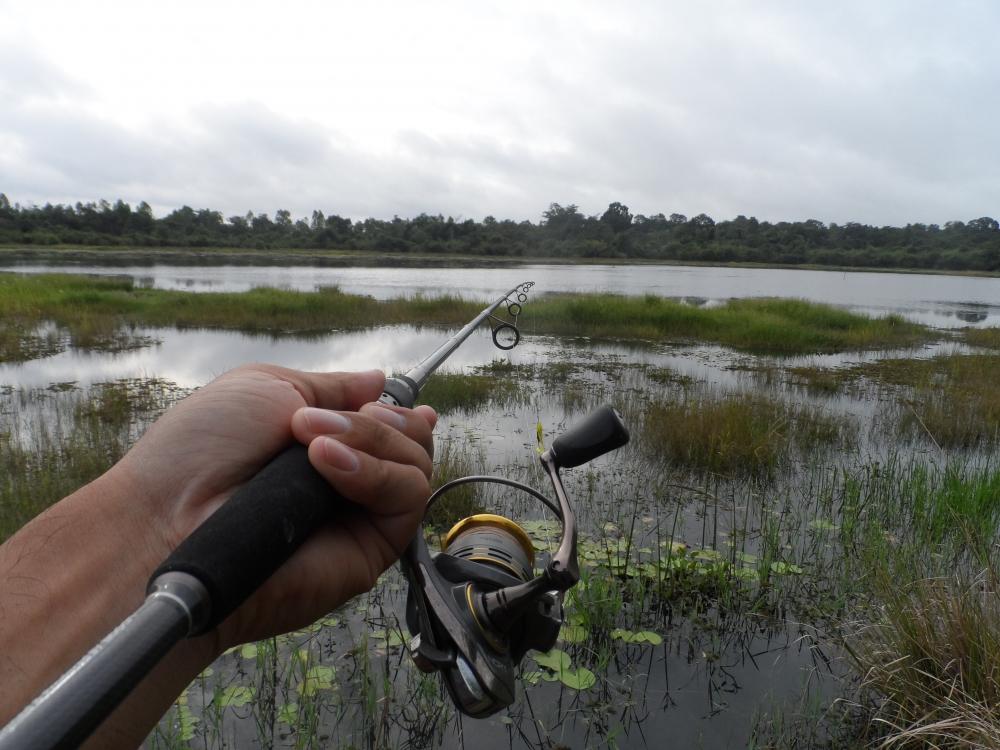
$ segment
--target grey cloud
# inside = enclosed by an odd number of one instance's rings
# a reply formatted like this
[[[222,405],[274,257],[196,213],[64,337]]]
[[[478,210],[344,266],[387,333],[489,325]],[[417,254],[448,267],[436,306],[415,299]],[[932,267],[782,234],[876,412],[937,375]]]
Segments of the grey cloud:
[[[288,208],[299,217],[315,208],[356,217],[429,213],[538,219],[548,202],[577,203],[588,213],[600,212],[611,200],[622,200],[638,212],[710,213],[720,219],[743,213],[764,218],[899,223],[1000,214],[999,105],[1000,55],[992,39],[1000,13],[984,2],[944,6],[927,3],[840,3],[826,7],[780,3],[677,6],[651,2],[629,6],[634,17],[609,29],[549,11],[537,20],[535,51],[511,69],[505,90],[477,93],[483,120],[495,128],[456,136],[422,131],[403,121],[391,147],[372,153],[327,124],[282,115],[261,103],[202,107],[135,131],[66,104],[69,99],[85,103],[91,92],[37,57],[0,54],[0,143],[17,142],[18,148],[0,155],[0,189],[23,201],[124,198],[168,209],[185,204],[237,213]]]

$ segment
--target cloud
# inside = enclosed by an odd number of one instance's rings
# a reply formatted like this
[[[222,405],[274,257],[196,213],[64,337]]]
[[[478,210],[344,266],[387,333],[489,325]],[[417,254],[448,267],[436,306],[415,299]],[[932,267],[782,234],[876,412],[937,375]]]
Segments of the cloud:
[[[782,2],[638,3],[623,7],[594,3],[493,6],[481,11],[452,3],[421,10],[417,40],[400,19],[359,18],[355,39],[340,33],[337,52],[309,47],[311,59],[283,32],[272,35],[264,86],[219,79],[217,96],[206,98],[213,74],[235,76],[240,68],[224,49],[225,67],[211,68],[213,57],[200,51],[201,79],[184,67],[192,92],[172,88],[159,106],[119,110],[129,91],[112,90],[113,78],[78,80],[56,48],[0,46],[0,190],[19,201],[147,200],[162,212],[185,204],[241,214],[287,208],[300,217],[315,209],[356,217],[435,213],[537,220],[550,202],[575,203],[591,214],[620,199],[638,213],[705,212],[722,219],[742,213],[772,220],[813,218],[876,223],[937,222],[1000,212],[1000,128],[1000,53],[992,38],[1000,13],[987,1],[952,5],[900,2],[847,2],[823,7]],[[305,34],[342,22],[311,7],[318,16]],[[156,80],[166,82],[177,59],[164,59]],[[171,42],[151,40],[145,67],[157,64],[156,45]],[[433,14],[448,11],[450,27],[436,28]],[[355,43],[366,51],[353,65],[349,53]],[[134,102],[158,101],[146,90]]]

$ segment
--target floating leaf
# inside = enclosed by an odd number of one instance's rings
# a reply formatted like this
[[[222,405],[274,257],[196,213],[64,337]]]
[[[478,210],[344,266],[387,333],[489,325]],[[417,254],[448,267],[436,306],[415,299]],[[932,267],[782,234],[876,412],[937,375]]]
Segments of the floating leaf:
[[[804,571],[800,566],[780,561],[771,562],[770,570],[774,573],[780,575],[788,575],[786,574],[801,575]]]
[[[658,645],[662,644],[662,637],[658,634],[652,631],[644,631],[634,632],[619,628],[611,631],[611,638],[620,640],[626,643]]]
[[[837,530],[839,527],[834,524],[830,521],[826,519],[815,519],[809,523],[809,526],[819,531],[829,532]]]
[[[240,707],[244,706],[254,698],[254,689],[246,686],[230,686],[223,690],[218,699],[218,705],[225,707],[231,706],[236,707]]]
[[[248,643],[241,646],[240,653],[241,657],[245,659],[256,659],[258,654],[258,646],[254,643]]]
[[[546,653],[536,653],[532,656],[536,663],[551,670],[557,672],[569,669],[571,662],[570,656],[563,651],[558,649],[553,649]]]
[[[208,678],[214,675],[214,669],[211,667],[207,667],[200,673],[199,677],[204,678]]]
[[[297,703],[288,703],[281,706],[278,711],[277,718],[279,722],[291,726],[295,726],[298,722],[299,707]]]
[[[334,686],[332,682],[335,672],[334,667],[318,665],[310,668],[306,673],[304,680],[298,685],[297,689],[300,694],[305,697],[313,697],[319,690],[330,689]]]
[[[559,676],[561,682],[568,687],[575,690],[586,690],[593,686],[596,682],[596,677],[592,671],[582,667],[576,670],[561,672]]]
[[[327,627],[336,627],[340,625],[340,619],[336,617],[328,617],[321,620],[322,624]]]
[[[527,672],[522,675],[522,680],[527,683],[531,685],[537,685],[544,675],[539,671],[530,671],[532,672]]]
[[[199,718],[193,714],[185,704],[177,707],[178,721],[181,740],[187,742],[194,738],[196,727],[199,722]]]

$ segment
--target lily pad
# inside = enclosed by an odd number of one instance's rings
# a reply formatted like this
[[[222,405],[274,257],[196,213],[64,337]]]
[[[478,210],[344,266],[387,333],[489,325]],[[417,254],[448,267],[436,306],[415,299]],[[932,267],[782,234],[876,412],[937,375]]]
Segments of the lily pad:
[[[230,686],[223,690],[218,699],[218,704],[222,707],[242,707],[254,699],[254,692],[253,688],[245,686]]]

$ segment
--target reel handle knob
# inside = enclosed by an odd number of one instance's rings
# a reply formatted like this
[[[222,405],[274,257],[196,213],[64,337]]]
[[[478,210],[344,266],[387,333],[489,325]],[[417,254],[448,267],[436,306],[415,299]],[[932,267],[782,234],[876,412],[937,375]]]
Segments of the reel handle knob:
[[[553,457],[559,467],[572,468],[588,462],[602,455],[625,445],[629,440],[629,433],[619,413],[609,405],[604,405],[595,410],[582,421],[554,440],[551,447]]]

